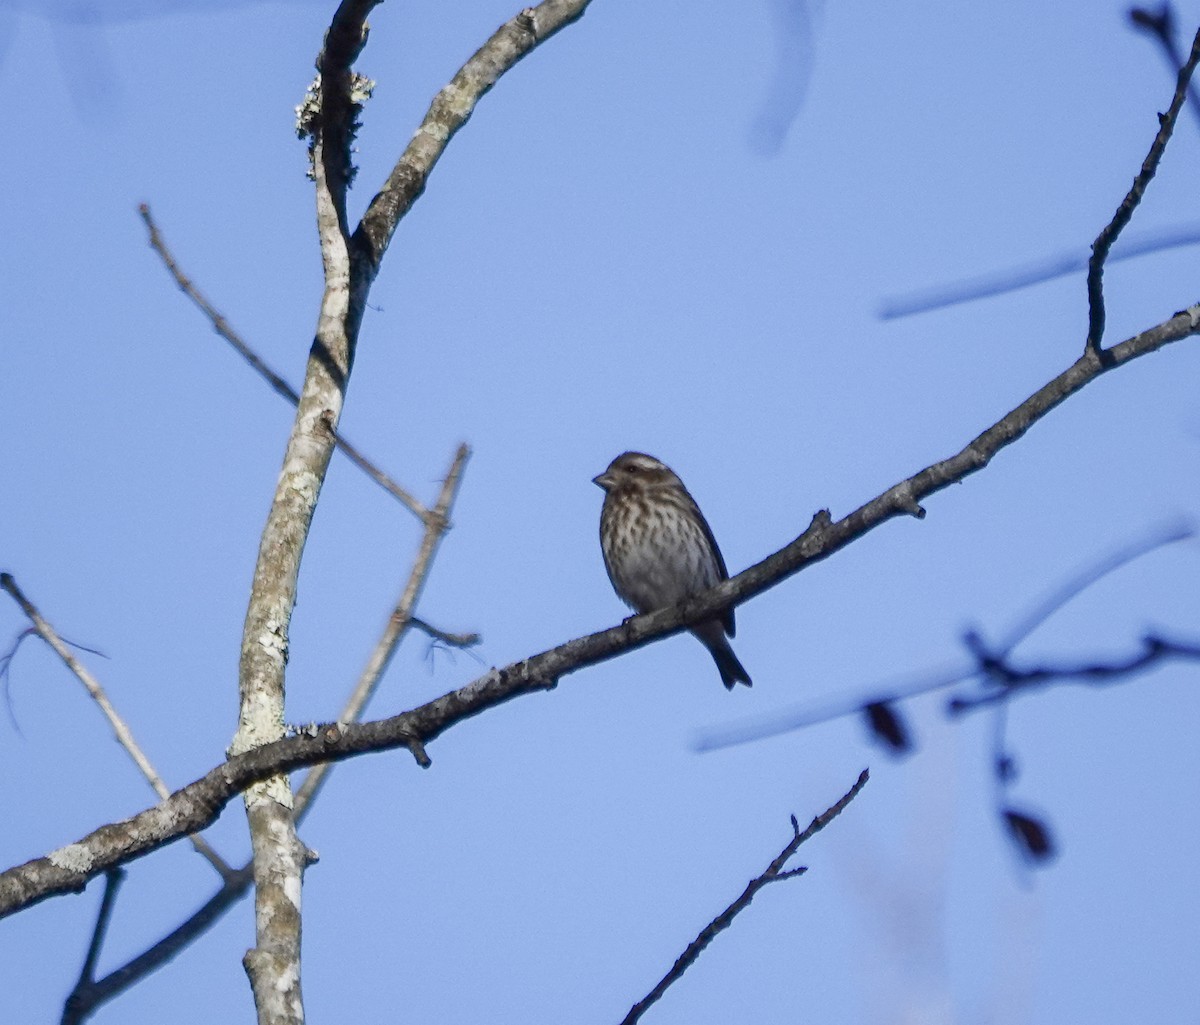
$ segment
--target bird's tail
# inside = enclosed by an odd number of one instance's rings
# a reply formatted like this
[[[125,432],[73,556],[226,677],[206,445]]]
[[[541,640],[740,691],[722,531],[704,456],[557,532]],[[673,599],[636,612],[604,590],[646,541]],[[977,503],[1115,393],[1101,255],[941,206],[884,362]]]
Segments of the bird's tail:
[[[752,686],[751,678],[736,656],[719,621],[704,624],[694,632],[709,651],[718,669],[723,683],[727,689],[732,690],[736,683],[742,683],[748,686]]]

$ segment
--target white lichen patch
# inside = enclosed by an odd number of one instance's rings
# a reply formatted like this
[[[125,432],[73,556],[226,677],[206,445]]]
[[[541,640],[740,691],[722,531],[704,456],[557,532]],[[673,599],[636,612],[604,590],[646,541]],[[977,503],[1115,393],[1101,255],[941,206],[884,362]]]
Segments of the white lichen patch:
[[[285,896],[299,912],[301,906],[301,894],[302,888],[300,879],[296,876],[289,876],[284,879],[282,888]]]
[[[83,844],[74,843],[54,851],[48,855],[48,860],[56,867],[68,871],[80,874],[85,874],[91,870],[94,861],[93,856]]]
[[[350,98],[352,103],[361,105],[370,99],[376,86],[376,81],[362,74],[355,72],[352,76],[350,87]]]
[[[290,736],[316,738],[321,733],[321,726],[317,722],[313,721],[306,724],[298,724],[286,726],[286,733]]]

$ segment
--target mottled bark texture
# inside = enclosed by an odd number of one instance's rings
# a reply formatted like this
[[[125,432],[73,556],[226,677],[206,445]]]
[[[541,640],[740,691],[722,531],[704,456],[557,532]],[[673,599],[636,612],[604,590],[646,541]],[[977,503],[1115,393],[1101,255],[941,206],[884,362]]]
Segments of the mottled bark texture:
[[[441,93],[352,238],[346,219],[346,195],[353,173],[351,146],[361,109],[352,66],[367,40],[366,19],[376,0],[343,0],[334,16],[317,63],[319,82],[316,117],[305,126],[312,136],[317,222],[325,283],[316,333],[283,465],[260,546],[244,630],[240,664],[240,715],[231,755],[245,754],[282,738],[288,632],[303,549],[333,449],[366,300],[381,259],[398,222],[424,188],[425,180],[448,142],[493,83],[533,47],[583,12],[587,2],[553,0],[523,11],[494,34]],[[292,792],[285,774],[265,777],[244,792],[252,836],[256,901],[256,945],[244,959],[254,992],[260,1025],[300,1025],[304,1019],[300,982],[301,896],[306,854],[295,833]]]

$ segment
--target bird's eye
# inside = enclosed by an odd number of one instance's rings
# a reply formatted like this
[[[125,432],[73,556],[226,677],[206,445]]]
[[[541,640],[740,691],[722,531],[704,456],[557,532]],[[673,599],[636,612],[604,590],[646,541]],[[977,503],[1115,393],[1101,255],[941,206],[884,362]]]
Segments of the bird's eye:
[[[635,464],[631,464],[627,467],[627,471],[631,473],[635,472],[639,470],[639,466]]]

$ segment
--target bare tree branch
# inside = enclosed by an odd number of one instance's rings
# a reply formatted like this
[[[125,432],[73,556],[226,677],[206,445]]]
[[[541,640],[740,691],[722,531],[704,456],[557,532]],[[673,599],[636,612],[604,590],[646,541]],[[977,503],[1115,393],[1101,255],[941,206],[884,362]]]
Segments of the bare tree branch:
[[[1146,189],[1155,174],[1184,102],[1193,73],[1200,59],[1200,31],[1197,31],[1188,59],[1178,73],[1175,92],[1167,113],[1160,116],[1160,128],[1131,187],[1111,220],[1100,233],[1093,245],[1087,280],[1087,289],[1089,308],[1089,324],[1085,351],[1103,355],[1102,342],[1106,320],[1102,281],[1105,263],[1112,246],[1123,229],[1128,224]]]
[[[101,979],[83,986],[77,986],[68,999],[62,1019],[62,1025],[80,1025],[88,1019],[102,1006],[172,959],[219,920],[223,914],[243,897],[253,882],[252,863],[237,872],[194,914],[169,934],[139,955]]]
[[[1073,252],[1034,261],[1017,268],[885,299],[879,310],[880,319],[895,319],[997,295],[1054,279],[1087,268],[1090,310],[1089,327],[1089,345],[1095,332],[1103,333],[1104,312],[1100,278],[1108,263],[1170,248],[1195,245],[1200,239],[1200,230],[1194,224],[1158,231],[1118,245],[1117,239],[1156,168],[1157,158],[1154,146],[1129,194],[1087,256]],[[1173,15],[1169,4],[1164,4],[1157,13],[1137,8],[1129,12],[1134,24],[1150,30],[1165,47],[1173,72],[1186,77],[1184,84],[1195,115],[1200,118],[1200,103],[1188,68],[1175,40]],[[1169,138],[1179,110],[1173,105],[1173,111],[1159,121]],[[1157,137],[1154,145],[1162,155]],[[1160,129],[1163,147],[1167,140]],[[1182,97],[1177,86],[1176,99]],[[1095,248],[1103,242],[1103,250]]]
[[[367,259],[360,269],[367,282],[373,278],[398,223],[424,190],[427,178],[453,136],[465,124],[480,99],[500,77],[543,42],[582,16],[592,0],[547,0],[535,6],[526,8],[499,28],[434,98],[425,118],[364,215],[354,235],[355,248]]]
[[[88,991],[94,984],[95,967],[102,949],[118,891],[126,876],[123,869],[113,869],[105,875],[105,887],[89,947],[80,975],[73,990],[66,1000],[61,1021],[62,1025],[76,1025],[81,1020],[76,1016],[75,1007],[77,999]]]
[[[281,736],[287,635],[301,553],[331,452],[369,290],[396,224],[423,189],[428,173],[480,98],[518,60],[582,13],[588,0],[548,0],[517,15],[488,40],[440,94],[351,241],[346,214],[346,193],[353,173],[350,150],[359,111],[351,67],[366,41],[365,19],[377,0],[343,0],[334,16],[318,61],[319,81],[318,111],[311,123],[313,170],[316,183],[317,224],[326,285],[297,415],[259,555],[244,634],[240,670],[241,712],[232,752],[238,754]],[[300,991],[300,927],[299,906],[304,860],[291,813],[292,797],[286,776],[278,775],[245,793],[254,851],[258,944],[245,958],[261,1025],[301,1025],[303,1013]],[[419,762],[427,761],[421,737],[410,734],[405,740]]]
[[[470,648],[481,643],[481,635],[476,632],[451,633],[435,627],[418,617],[411,615],[410,620],[411,626],[421,631],[435,641],[454,648]]]
[[[325,285],[295,420],[260,546],[244,628],[239,671],[239,723],[230,754],[252,753],[284,735],[285,687],[289,627],[303,551],[330,460],[352,366],[363,306],[351,300],[351,261],[345,217],[345,197],[350,175],[349,146],[358,112],[350,94],[350,66],[366,40],[364,17],[373,4],[344,0],[336,13],[317,62],[321,83],[313,146],[317,225]],[[259,1025],[304,1025],[301,979],[301,894],[308,853],[296,835],[293,794],[287,775],[280,772],[257,781],[243,793],[251,836],[255,889],[256,944],[242,959],[254,996]]]
[[[1166,57],[1172,73],[1177,74],[1186,61],[1177,39],[1175,15],[1172,3],[1162,3],[1157,11],[1135,7],[1129,9],[1129,17],[1132,25],[1147,31],[1156,38]],[[1188,93],[1193,115],[1200,121],[1200,95],[1193,84],[1189,84]]]
[[[352,256],[346,245],[345,192],[353,172],[348,149],[358,112],[352,92],[355,83],[349,67],[366,41],[365,19],[376,0],[346,0],[335,15],[318,63],[320,87],[314,144],[314,176],[317,180],[318,225],[327,284],[317,335],[310,360],[305,392],[312,381],[314,365],[326,364],[334,381],[344,387],[352,361],[353,349],[370,285],[387,243],[386,239],[371,252],[369,272],[354,275],[356,286],[350,295],[351,263],[363,263],[361,245]],[[535,8],[528,8],[508,25],[520,25],[526,33],[516,44],[502,28],[438,97],[453,100],[449,108],[436,103],[422,126],[425,134],[457,119],[451,131],[435,146],[410,146],[401,160],[407,181],[421,181],[401,202],[391,202],[388,214],[374,223],[385,227],[388,240],[398,221],[423,190],[424,181],[440,153],[483,93],[523,55],[581,14],[587,3],[567,3],[549,0]],[[243,890],[227,883],[200,914],[167,939],[183,944],[208,926],[204,923],[234,902]],[[262,1015],[269,975],[281,966],[255,965],[253,951],[247,960],[262,1020],[291,1020],[278,1000],[274,1012]],[[161,964],[176,950],[165,941],[143,954],[142,965]],[[326,336],[331,333],[346,341],[341,364],[330,348]],[[286,652],[286,617],[277,623],[276,647]],[[405,742],[419,759],[426,757],[419,738],[409,737]],[[325,430],[336,439],[336,417],[326,415]],[[398,196],[394,183],[377,197]],[[291,949],[298,954],[298,915]],[[445,527],[427,519],[427,527]],[[250,638],[250,618],[248,614],[246,637]],[[297,428],[303,419],[303,409],[297,416]],[[471,634],[460,642],[471,643]]]
[[[68,646],[19,587],[12,575],[0,573],[0,587],[10,595],[30,620],[37,635],[41,637],[85,688],[109,723],[120,746],[126,751],[159,798],[165,800],[171,793],[136,741],[128,725],[116,710],[99,682],[73,654]],[[189,839],[195,850],[207,860],[223,879],[227,879],[235,872],[201,835],[191,835]]]
[[[412,614],[422,591],[439,544],[449,526],[449,514],[454,502],[470,450],[464,443],[458,449],[446,476],[438,499],[430,516],[409,578],[389,618],[388,623],[341,714],[339,722],[357,722],[376,688],[413,619]],[[332,767],[329,763],[315,765],[296,792],[296,815],[298,820],[302,818]]]
[[[147,204],[139,205],[139,213],[148,230],[150,247],[155,251],[178,286],[210,321],[217,334],[228,342],[275,391],[294,406],[299,403],[299,396],[289,384],[254,351],[184,273],[168,248]],[[429,510],[417,499],[371,461],[339,432],[334,431],[334,442],[338,449],[373,480],[398,500],[415,515],[424,521],[429,516]]]
[[[826,826],[845,809],[866,784],[869,778],[869,771],[864,769],[849,791],[833,805],[813,819],[802,832],[794,815],[791,819],[794,836],[760,875],[749,882],[742,893],[707,925],[688,946],[660,982],[641,1000],[635,1003],[620,1025],[633,1025],[640,1020],[645,1011],[662,997],[668,988],[680,978],[719,933],[730,926],[737,915],[750,905],[755,895],[768,884],[803,874],[808,869],[801,867],[785,871],[784,866],[801,845]]]
[[[0,918],[55,894],[78,891],[91,878],[209,824],[233,795],[257,780],[324,761],[336,761],[363,753],[429,743],[447,729],[488,709],[523,694],[553,688],[561,677],[680,631],[722,609],[742,603],[814,563],[821,561],[885,522],[902,515],[922,515],[918,502],[979,470],[1061,402],[1111,369],[1200,331],[1200,304],[1107,350],[1104,364],[1095,353],[1089,353],[956,453],[902,481],[835,523],[823,510],[802,535],[766,559],[708,591],[675,607],[632,617],[620,625],[573,640],[500,669],[494,669],[461,688],[393,718],[361,724],[332,724],[234,756],[160,805],[124,821],[104,826],[68,847],[0,874]]]

